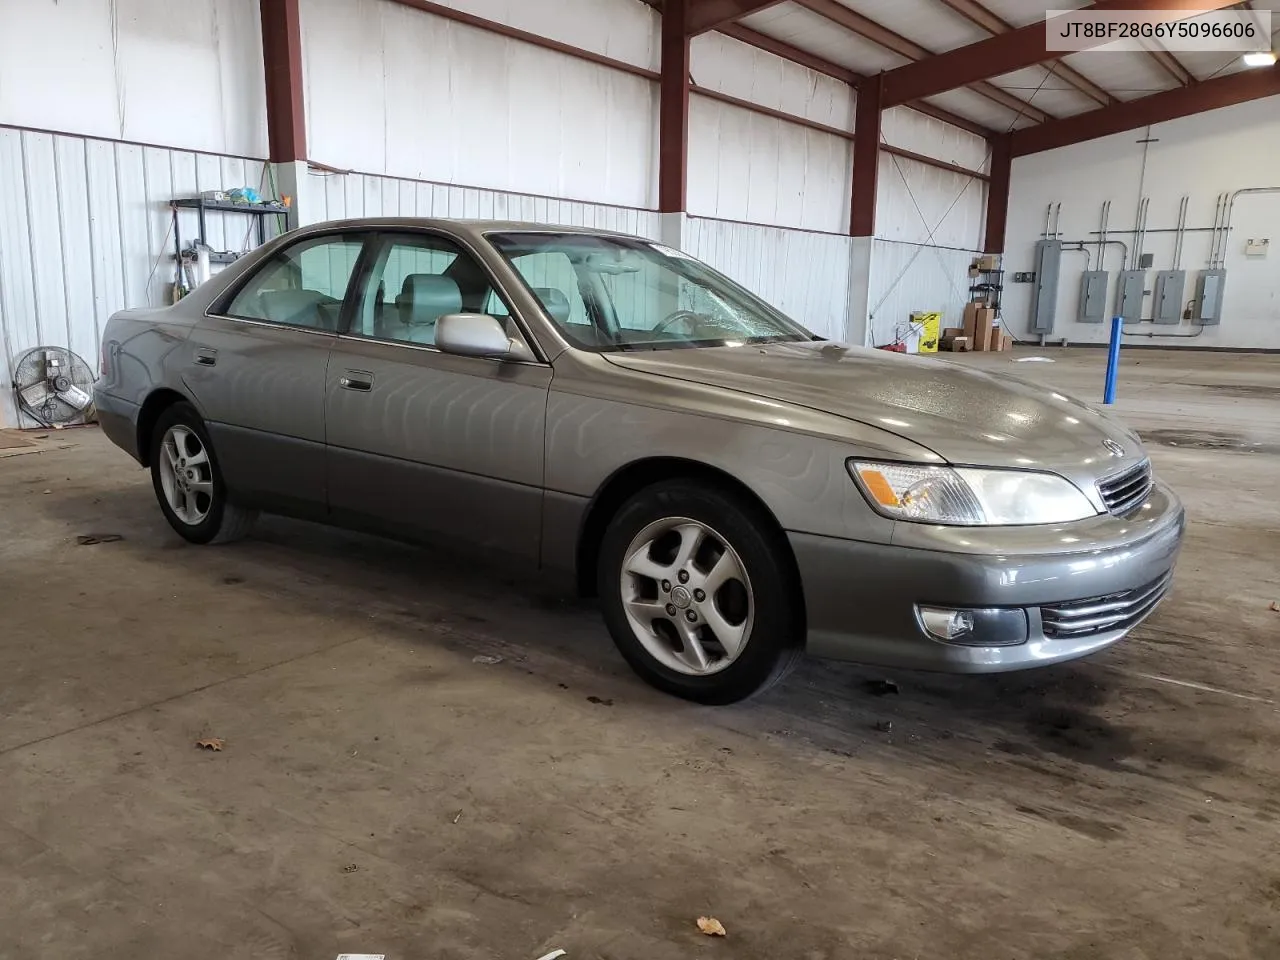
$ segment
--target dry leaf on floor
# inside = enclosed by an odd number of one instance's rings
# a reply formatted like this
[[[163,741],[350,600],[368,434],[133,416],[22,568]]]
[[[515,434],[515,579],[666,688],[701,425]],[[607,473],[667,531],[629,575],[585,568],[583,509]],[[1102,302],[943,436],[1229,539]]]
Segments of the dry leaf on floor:
[[[710,936],[718,936],[722,937],[727,936],[727,931],[721,922],[715,918],[702,916],[697,919],[697,924],[700,931],[704,934]]]
[[[221,738],[212,737],[198,739],[195,743],[196,747],[217,751],[222,751],[225,745],[225,741]]]

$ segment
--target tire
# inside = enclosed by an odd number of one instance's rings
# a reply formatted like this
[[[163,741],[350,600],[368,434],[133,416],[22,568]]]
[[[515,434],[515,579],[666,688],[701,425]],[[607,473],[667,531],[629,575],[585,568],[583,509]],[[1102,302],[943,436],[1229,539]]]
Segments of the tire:
[[[257,517],[256,512],[231,503],[206,427],[194,407],[187,402],[178,402],[165,409],[159,416],[151,438],[150,459],[153,487],[165,518],[177,533],[190,542],[198,544],[224,543],[240,539],[248,533]],[[174,452],[182,459],[184,479],[178,476],[179,468],[172,466]],[[186,484],[186,491],[179,497],[171,496],[176,484]],[[166,440],[174,441],[166,452]],[[182,505],[183,513],[176,509],[174,503]]]
[[[598,586],[605,622],[621,654],[643,679],[661,691],[698,703],[719,705],[737,702],[766,690],[789,674],[804,653],[804,628],[801,593],[785,539],[774,523],[746,498],[709,484],[684,480],[663,482],[643,489],[621,507],[608,524],[601,543]],[[731,579],[719,572],[726,557]],[[691,548],[692,560],[680,564]],[[736,651],[730,641],[740,636]]]

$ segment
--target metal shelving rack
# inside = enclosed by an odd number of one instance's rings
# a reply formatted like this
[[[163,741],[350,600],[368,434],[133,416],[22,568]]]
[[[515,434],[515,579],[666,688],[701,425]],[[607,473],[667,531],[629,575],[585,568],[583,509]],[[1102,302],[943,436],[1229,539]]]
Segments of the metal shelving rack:
[[[974,302],[980,299],[985,300],[994,310],[997,317],[1001,316],[1001,303],[1003,287],[1004,269],[979,270],[979,274],[969,288],[970,300]],[[982,297],[974,296],[981,293]]]
[[[180,261],[183,257],[178,219],[178,209],[191,209],[197,211],[198,223],[198,242],[207,248],[206,231],[206,214],[210,211],[241,214],[255,217],[258,245],[266,243],[266,217],[287,214],[290,208],[281,202],[265,202],[253,204],[211,200],[201,197],[175,199],[171,202],[174,220],[174,258]],[[236,252],[216,252],[210,254],[210,263],[224,265],[234,262],[241,255]]]

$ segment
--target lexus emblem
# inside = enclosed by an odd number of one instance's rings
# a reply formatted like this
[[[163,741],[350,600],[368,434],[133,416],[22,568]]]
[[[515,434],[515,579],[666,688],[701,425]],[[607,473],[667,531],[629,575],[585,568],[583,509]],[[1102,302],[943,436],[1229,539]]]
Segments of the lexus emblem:
[[[1122,457],[1126,454],[1123,446],[1110,438],[1104,438],[1102,442],[1105,449],[1114,457]]]

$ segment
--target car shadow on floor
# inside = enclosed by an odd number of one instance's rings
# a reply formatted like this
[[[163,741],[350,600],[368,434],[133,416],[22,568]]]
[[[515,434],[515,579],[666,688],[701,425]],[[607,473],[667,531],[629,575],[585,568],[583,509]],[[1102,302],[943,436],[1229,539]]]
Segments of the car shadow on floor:
[[[471,653],[507,658],[532,677],[583,692],[601,704],[628,701],[644,708],[679,709],[685,706],[641,685],[616,653],[593,602],[577,599],[500,561],[448,547],[414,545],[271,515],[262,518],[246,541],[218,547],[196,547],[183,542],[162,519],[148,486],[139,485],[88,495],[70,494],[38,505],[86,533],[117,532],[126,539],[111,545],[236,586],[266,591],[281,600],[361,612],[411,642],[442,642]],[[1019,673],[988,676],[953,676],[807,660],[786,683],[742,705],[700,711],[712,729],[722,726],[753,737],[791,738],[840,757],[871,750],[912,748],[932,762],[967,764],[978,755],[1055,774],[1048,767],[1064,763],[1103,773],[1149,772],[1158,777],[1222,772],[1224,760],[1196,733],[1186,692],[1132,679],[1108,667],[1112,651],[1091,659]]]

